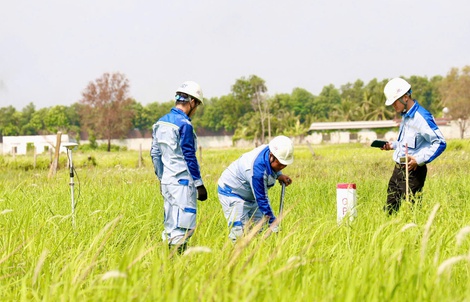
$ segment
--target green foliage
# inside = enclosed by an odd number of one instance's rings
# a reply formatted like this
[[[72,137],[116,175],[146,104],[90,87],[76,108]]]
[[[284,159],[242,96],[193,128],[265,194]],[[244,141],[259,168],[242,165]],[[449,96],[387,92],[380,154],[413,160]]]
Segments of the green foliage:
[[[21,135],[36,135],[38,132],[38,127],[35,127],[32,125],[30,123],[36,111],[35,106],[33,103],[29,103],[27,106],[22,109],[21,113],[20,124],[21,129],[20,131]],[[40,126],[39,129],[41,129]]]
[[[46,117],[43,117],[44,123],[46,128],[49,133],[56,133],[60,131],[67,134],[69,128],[70,122],[67,116],[67,107],[59,105],[50,108],[47,113]]]
[[[265,80],[255,75],[236,79],[228,94],[206,100],[192,119],[193,126],[200,133],[235,133],[235,139],[254,139],[262,141],[269,135],[284,134],[295,134],[302,135],[312,122],[332,121],[387,120],[398,117],[392,106],[385,106],[385,98],[382,90],[389,79],[373,79],[366,83],[359,79],[354,82],[341,85],[339,89],[331,84],[324,87],[318,96],[302,88],[294,88],[290,94],[284,93],[269,96]],[[125,137],[131,130],[139,130],[142,136],[148,136],[154,123],[174,106],[174,99],[163,103],[154,102],[144,106],[134,99],[126,97],[129,86],[127,79],[122,74],[106,75],[90,84],[83,93],[84,97],[81,101],[70,106],[57,106],[36,110],[33,103],[28,104],[22,111],[18,111],[12,106],[0,108],[0,135],[36,135],[51,134],[61,131],[75,137],[86,131],[94,131],[96,137],[108,139]],[[454,67],[445,77],[437,75],[429,78],[422,76],[411,76],[407,79],[412,86],[413,97],[436,117],[441,117],[443,107],[447,106],[450,110],[448,116],[459,122],[462,138],[468,126],[469,107],[470,67],[466,66],[460,69]]]
[[[99,144],[101,145],[96,144],[96,140],[93,145],[92,143],[89,144],[83,144],[79,146],[79,150],[82,151],[91,151],[95,150],[104,151],[108,151],[108,144]],[[123,151],[127,151],[127,147],[120,146],[111,144],[110,149],[109,151],[112,152]]]
[[[316,98],[312,104],[312,110],[314,117],[319,121],[324,121],[329,120],[330,116],[330,112],[332,112],[335,106],[337,106],[341,101],[340,92],[334,87],[335,86],[331,84],[324,87],[321,92],[320,95]]]
[[[16,110],[13,106],[10,106],[6,107],[0,108],[0,133],[5,136],[10,136],[19,135],[20,131],[19,127],[18,114]]]
[[[124,147],[116,145],[111,144],[109,150],[108,149],[108,144],[100,144],[97,149],[97,150],[104,151],[109,151],[113,152],[122,151],[127,151],[127,147]]]
[[[360,103],[362,101],[364,88],[364,82],[361,80],[357,80],[352,84],[353,83],[348,83],[340,87],[341,95],[341,99],[349,99],[356,103]]]
[[[233,141],[236,141],[242,139],[250,140],[254,140],[255,138],[259,137],[260,129],[258,122],[259,118],[255,112],[249,112],[251,113],[245,115],[246,119],[241,120],[236,129],[233,136]]]
[[[212,131],[218,132],[220,130],[224,130],[229,132],[233,132],[236,129],[239,122],[251,109],[249,103],[245,104],[231,95],[227,95],[219,98],[213,98],[207,101],[203,107],[203,112],[197,112],[193,122],[196,128],[198,127],[202,127]]]
[[[98,147],[98,145],[94,146],[91,142],[90,144],[82,144],[77,148],[81,151],[89,151],[96,150]]]
[[[160,118],[164,115],[168,113],[174,105],[175,104],[174,100],[163,103],[158,103],[156,102],[148,104],[145,108],[146,108],[148,116],[148,120],[151,122],[149,129],[151,129],[153,124],[154,123]]]
[[[449,116],[458,121],[462,139],[464,134],[470,123],[470,64],[460,69],[456,68],[452,68],[447,77],[440,82],[439,89],[443,99],[443,103],[449,110]]]
[[[28,153],[28,155],[17,155],[13,158],[12,156],[6,156],[0,157],[0,165],[2,168],[0,171],[6,171],[4,170],[15,171],[13,170],[28,171],[32,170],[39,171],[47,171],[50,167],[51,161],[51,157],[47,154],[41,154],[36,156],[36,163],[33,159],[32,153]],[[65,166],[67,163],[65,156],[59,159],[59,166]]]
[[[54,177],[47,178],[47,169],[19,169],[4,165],[13,161],[12,157],[0,155],[0,301],[268,301],[463,301],[467,299],[470,278],[468,254],[470,243],[467,226],[470,210],[466,205],[469,194],[470,147],[467,140],[450,141],[448,149],[429,166],[422,204],[414,207],[405,204],[397,215],[389,217],[383,213],[387,183],[393,168],[392,154],[359,144],[315,146],[315,157],[306,146],[296,146],[294,163],[282,171],[295,181],[286,190],[281,231],[275,235],[263,230],[245,237],[234,245],[227,239],[228,229],[217,196],[217,180],[223,170],[234,160],[249,149],[209,149],[200,154],[202,174],[209,196],[207,201],[198,203],[198,226],[185,255],[175,255],[159,237],[163,228],[163,202],[149,157],[144,159],[145,168],[138,168],[138,152],[131,151],[114,153],[95,151],[74,153],[76,206],[73,217],[71,213],[69,175],[64,154],[60,158],[59,169]],[[357,217],[351,222],[338,224],[336,214],[336,183],[353,182],[357,185]],[[268,193],[276,214],[279,208],[280,186],[276,185]],[[33,163],[30,156],[17,156],[16,161]]]
[[[132,123],[134,129],[138,129],[143,136],[147,132],[151,132],[153,124],[161,117],[169,112],[174,105],[174,101],[170,101],[163,103],[153,102],[155,103],[150,103],[145,107],[138,103],[134,99],[132,107],[135,114],[133,118]]]
[[[89,134],[89,139],[90,145],[89,143],[89,148],[93,149],[97,149],[98,147],[98,145],[96,137],[94,131],[90,131]],[[82,147],[81,145],[80,147]]]
[[[338,104],[334,106],[331,114],[331,118],[336,121],[352,121],[356,120],[358,113],[359,108],[357,104],[349,98],[344,100],[342,99],[340,104]]]
[[[308,116],[314,113],[311,107],[315,104],[316,100],[315,96],[313,94],[302,88],[295,88],[292,92],[291,97],[292,103],[287,105],[283,106],[285,109],[292,108],[294,114],[304,120],[308,119]]]
[[[455,151],[470,152],[470,140],[452,140],[448,142],[447,143],[446,151]]]
[[[392,119],[396,114],[392,106],[386,106],[384,97],[383,90],[388,80],[388,78],[380,82],[376,79],[372,79],[366,86],[364,91],[360,109],[359,110],[358,120],[385,120]]]
[[[23,131],[27,131],[30,133],[27,133],[33,135],[42,134],[49,134],[46,125],[44,121],[44,117],[48,115],[50,108],[41,108],[40,110],[36,111],[32,114],[31,118],[25,126],[24,125]]]
[[[428,77],[411,76],[408,80],[412,87],[412,97],[417,100],[423,106],[427,109],[435,116],[440,116],[442,113],[443,104],[438,92],[439,85],[442,80],[442,76],[436,76],[428,80]]]

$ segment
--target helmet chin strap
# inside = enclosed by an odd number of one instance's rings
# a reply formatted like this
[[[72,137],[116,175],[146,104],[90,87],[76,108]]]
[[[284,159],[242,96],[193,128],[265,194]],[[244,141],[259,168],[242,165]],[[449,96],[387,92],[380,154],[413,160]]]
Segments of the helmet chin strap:
[[[191,101],[195,100],[190,98],[189,105],[190,105],[190,109],[187,115],[188,115],[190,118],[193,111],[197,106],[196,104],[196,106],[192,106],[191,103]]]
[[[404,109],[403,109],[402,113],[406,113],[408,109],[407,108],[407,102],[409,101],[404,102],[406,101],[403,101],[403,95],[399,100],[400,103],[404,105]]]

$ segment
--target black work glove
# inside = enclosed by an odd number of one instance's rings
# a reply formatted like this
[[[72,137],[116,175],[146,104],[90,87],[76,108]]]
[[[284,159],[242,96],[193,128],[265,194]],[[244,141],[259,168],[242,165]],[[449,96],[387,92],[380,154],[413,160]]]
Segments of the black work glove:
[[[197,199],[201,201],[205,201],[207,198],[207,191],[204,185],[200,185],[202,186],[198,186],[197,189],[198,195]]]

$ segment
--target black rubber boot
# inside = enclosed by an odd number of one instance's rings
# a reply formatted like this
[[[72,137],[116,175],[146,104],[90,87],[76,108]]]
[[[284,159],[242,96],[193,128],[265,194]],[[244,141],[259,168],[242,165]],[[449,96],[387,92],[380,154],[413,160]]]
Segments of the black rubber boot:
[[[175,244],[169,244],[169,247],[170,251],[175,248],[177,249],[177,253],[180,255],[184,253],[187,248],[187,243],[182,243],[184,244],[179,244],[179,245],[177,244],[173,245]]]

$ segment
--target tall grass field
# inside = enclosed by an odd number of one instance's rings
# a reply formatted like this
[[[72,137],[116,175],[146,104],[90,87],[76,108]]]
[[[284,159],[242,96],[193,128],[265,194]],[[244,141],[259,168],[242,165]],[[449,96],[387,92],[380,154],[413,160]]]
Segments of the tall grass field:
[[[284,215],[279,233],[249,233],[234,245],[228,238],[228,229],[217,195],[217,181],[223,170],[248,149],[205,149],[197,153],[209,199],[198,203],[197,217],[198,225],[185,253],[181,255],[173,253],[161,239],[163,227],[163,202],[148,152],[144,153],[140,162],[138,152],[73,152],[75,210],[72,216],[70,179],[66,153],[61,154],[57,174],[48,178],[50,157],[42,154],[34,161],[33,156],[0,156],[0,301],[469,301],[470,294],[470,142],[466,140],[452,140],[443,154],[428,166],[428,175],[420,205],[404,204],[396,215],[388,216],[384,213],[387,185],[393,169],[392,153],[360,144],[330,145],[313,146],[313,151],[306,146],[295,146],[295,162],[282,171],[293,179],[293,184],[286,188],[284,203]],[[357,217],[337,222],[337,183],[356,183]],[[277,185],[268,192],[276,214],[279,209],[281,186]]]

